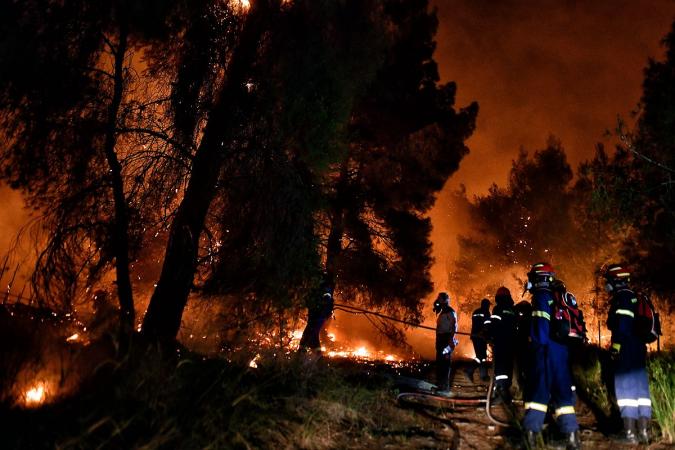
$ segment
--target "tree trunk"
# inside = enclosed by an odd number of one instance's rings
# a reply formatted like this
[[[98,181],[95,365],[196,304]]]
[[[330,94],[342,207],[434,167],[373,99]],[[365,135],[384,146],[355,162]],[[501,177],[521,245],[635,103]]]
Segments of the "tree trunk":
[[[192,286],[197,263],[199,241],[209,207],[215,195],[224,155],[233,138],[237,133],[245,116],[244,107],[250,95],[246,89],[247,76],[256,57],[260,38],[270,17],[269,0],[252,1],[238,45],[234,53],[216,106],[211,114],[201,143],[194,157],[190,180],[171,226],[161,274],[144,319],[143,332],[148,337],[162,341],[174,340],[180,328],[182,315]]]
[[[343,197],[348,194],[345,191],[348,185],[348,175],[349,157],[343,163],[340,170],[340,177],[336,186],[336,193],[331,206],[330,217],[330,231],[327,242],[326,265],[326,271],[329,281],[334,287],[338,270],[337,265],[337,261],[342,251],[342,241],[344,233],[344,204]]]
[[[117,122],[124,91],[124,61],[127,49],[128,27],[126,21],[121,18],[119,29],[119,38],[117,48],[114,55],[113,96],[108,111],[104,149],[105,155],[110,171],[114,205],[114,220],[113,237],[117,288],[120,307],[120,329],[123,334],[129,334],[133,329],[135,318],[135,312],[130,274],[129,241],[128,231],[129,225],[129,217],[122,175],[122,167],[117,156],[115,149],[117,141]]]

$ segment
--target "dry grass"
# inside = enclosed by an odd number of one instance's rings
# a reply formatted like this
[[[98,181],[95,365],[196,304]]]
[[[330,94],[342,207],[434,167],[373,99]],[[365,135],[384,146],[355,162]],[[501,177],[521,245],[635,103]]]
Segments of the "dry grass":
[[[671,444],[675,442],[675,350],[668,352],[663,352],[652,355],[649,359],[648,364],[648,368],[650,379],[650,392],[652,400],[653,415],[659,426],[664,441]]]
[[[204,448],[265,448],[282,449],[375,448],[384,435],[388,443],[404,447],[408,439],[425,426],[421,417],[396,405],[389,378],[383,373],[354,363],[338,367],[333,363],[308,364],[298,357],[261,357],[256,369],[230,363],[223,359],[207,359],[194,355],[168,361],[146,353],[134,363],[128,361],[116,367],[106,367],[76,396],[37,410],[9,410],[5,422],[8,432],[3,435],[3,443],[10,448],[139,448],[150,449],[173,448],[181,449]]]

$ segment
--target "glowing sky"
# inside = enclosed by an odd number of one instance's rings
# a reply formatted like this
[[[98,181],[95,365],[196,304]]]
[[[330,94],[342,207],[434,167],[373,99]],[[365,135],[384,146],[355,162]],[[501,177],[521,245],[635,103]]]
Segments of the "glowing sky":
[[[543,147],[549,134],[553,134],[561,139],[573,167],[593,156],[596,142],[610,143],[604,132],[614,127],[618,114],[628,119],[639,102],[644,69],[649,57],[660,59],[663,53],[660,41],[666,35],[675,16],[675,0],[634,1],[626,0],[565,1],[561,0],[511,0],[489,1],[467,0],[432,0],[438,9],[439,25],[435,58],[443,81],[457,81],[458,107],[476,100],[480,106],[476,131],[468,142],[471,153],[462,161],[458,172],[450,179],[432,211],[435,265],[432,271],[437,290],[446,289],[447,274],[457,250],[456,236],[470,225],[462,212],[449,207],[448,193],[457,189],[460,183],[465,184],[469,195],[484,193],[493,182],[504,185],[513,160],[522,146],[530,151]]]
[[[560,137],[574,167],[581,161],[592,156],[595,143],[603,140],[604,131],[615,126],[617,114],[628,117],[639,101],[644,68],[648,57],[662,58],[662,50],[659,44],[675,18],[675,0],[592,0],[587,1],[555,0],[507,0],[493,1],[471,0],[432,0],[438,9],[439,23],[436,58],[443,81],[454,80],[458,83],[458,105],[465,105],[474,100],[479,101],[480,109],[476,131],[468,143],[471,151],[449,184],[465,183],[470,193],[484,192],[494,180],[503,185],[512,160],[522,146],[531,151],[543,146],[549,133]]]

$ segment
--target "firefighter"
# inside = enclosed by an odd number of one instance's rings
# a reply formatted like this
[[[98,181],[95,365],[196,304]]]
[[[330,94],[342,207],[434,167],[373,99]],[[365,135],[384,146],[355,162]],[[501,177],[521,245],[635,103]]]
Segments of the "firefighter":
[[[530,374],[529,365],[530,356],[528,351],[531,322],[532,306],[529,301],[523,300],[514,305],[514,311],[516,314],[516,326],[514,350],[514,363],[516,367],[514,372],[518,375],[517,381],[521,391],[527,386],[527,376]]]
[[[479,373],[481,381],[489,381],[487,366],[487,343],[485,333],[485,322],[489,321],[490,313],[490,302],[487,298],[481,299],[481,306],[473,312],[472,316],[471,339],[475,353],[475,365],[471,364],[466,370],[466,374],[469,380],[473,382],[473,376],[476,366],[479,368]]]
[[[311,297],[308,306],[308,319],[299,344],[299,350],[321,355],[320,334],[327,320],[332,316],[334,307],[333,292],[333,285],[325,277],[320,285],[317,293]]]
[[[624,427],[620,440],[629,443],[649,443],[649,426],[651,419],[651,404],[646,365],[647,348],[645,343],[634,334],[634,322],[636,310],[637,296],[629,287],[630,273],[625,267],[619,264],[613,264],[608,266],[604,274],[606,281],[606,290],[611,296],[607,325],[612,334],[610,352],[615,363],[614,370],[614,378],[615,392]]]
[[[555,274],[553,267],[546,262],[535,263],[528,274],[526,289],[531,293],[532,313],[530,335],[530,364],[531,374],[528,378],[528,384],[525,397],[525,413],[523,424],[528,448],[537,448],[543,445],[543,439],[541,433],[550,400],[555,406],[554,416],[560,430],[565,436],[565,446],[568,450],[580,449],[579,427],[575,414],[571,378],[568,363],[568,350],[566,346],[550,338],[550,322],[554,299],[551,287]]]
[[[437,315],[436,340],[435,344],[436,354],[437,386],[438,385],[437,395],[449,397],[452,395],[450,382],[451,378],[451,356],[458,342],[455,335],[457,331],[457,315],[453,308],[450,307],[450,297],[446,292],[440,292],[433,306],[433,310]]]
[[[494,378],[495,393],[498,400],[509,402],[510,398],[509,390],[512,384],[513,368],[514,348],[516,333],[516,315],[514,309],[514,302],[508,289],[502,286],[497,291],[495,297],[496,304],[490,317],[490,324],[489,329],[493,348]]]

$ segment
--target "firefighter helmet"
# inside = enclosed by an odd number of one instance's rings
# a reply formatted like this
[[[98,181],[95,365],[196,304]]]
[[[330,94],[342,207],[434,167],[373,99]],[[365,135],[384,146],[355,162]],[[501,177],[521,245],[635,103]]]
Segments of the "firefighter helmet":
[[[434,302],[433,309],[434,312],[438,313],[449,306],[450,302],[450,298],[448,294],[445,292],[440,292]]]
[[[495,297],[499,297],[503,296],[507,297],[511,297],[511,294],[508,288],[502,286],[498,288],[496,292]]]
[[[528,291],[534,288],[549,288],[555,277],[555,271],[552,265],[546,262],[540,262],[532,265],[530,270],[527,275],[528,277],[528,281],[524,290]]]
[[[604,273],[604,277],[609,281],[615,282],[620,281],[626,282],[630,281],[631,272],[622,264],[612,264],[607,267]]]

